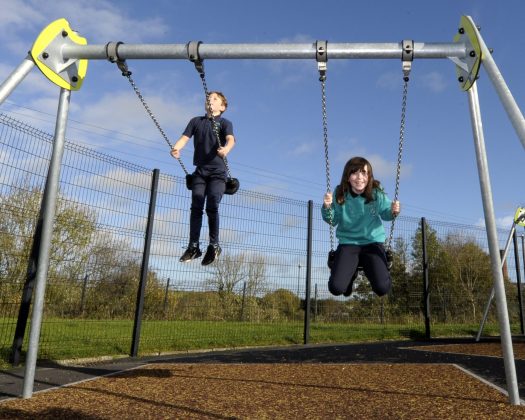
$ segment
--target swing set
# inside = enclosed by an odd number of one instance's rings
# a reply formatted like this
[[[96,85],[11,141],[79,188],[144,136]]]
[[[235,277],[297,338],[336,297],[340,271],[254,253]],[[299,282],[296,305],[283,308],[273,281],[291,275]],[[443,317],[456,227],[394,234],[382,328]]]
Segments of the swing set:
[[[204,59],[315,59],[318,63],[322,92],[323,124],[327,181],[327,191],[330,191],[325,83],[326,79],[326,64],[329,59],[402,59],[404,68],[404,82],[400,133],[399,140],[395,200],[398,194],[405,119],[406,98],[411,60],[422,58],[449,59],[454,63],[460,88],[468,94],[478,172],[489,247],[509,402],[514,405],[520,405],[510,328],[494,211],[476,82],[482,64],[524,148],[525,144],[525,120],[479,31],[471,17],[463,15],[452,43],[435,43],[406,41],[390,43],[329,43],[325,41],[297,44],[205,44],[198,42],[183,44],[126,44],[119,42],[100,45],[87,45],[87,40],[71,29],[66,19],[59,19],[51,23],[40,33],[28,55],[0,86],[0,105],[36,66],[53,83],[60,87],[54,140],[43,205],[46,210],[43,215],[41,242],[36,273],[36,282],[22,397],[28,398],[32,396],[41,324],[52,231],[71,92],[80,89],[87,72],[88,59],[98,59],[116,62],[130,82],[145,109],[170,147],[170,142],[133,81],[125,63],[126,59],[189,59],[194,63],[201,78],[205,95],[209,95],[202,63]],[[232,195],[240,186],[228,169]],[[395,218],[392,222],[387,248],[391,249]],[[309,259],[306,269],[307,280],[311,274],[311,260]],[[180,159],[184,174],[189,175]],[[333,231],[331,241],[333,252]]]
[[[403,87],[401,111],[401,117],[397,158],[394,201],[398,201],[399,193],[400,177],[405,128],[406,109],[408,89],[408,84],[414,56],[414,44],[412,40],[402,40],[402,52],[401,56],[403,76]],[[316,41],[316,59],[318,64],[319,80],[321,83],[321,93],[322,117],[325,161],[326,183],[326,192],[331,193],[330,169],[329,156],[327,115],[326,106],[326,78],[328,56],[327,55],[327,41]],[[393,257],[392,244],[396,218],[396,214],[390,225],[390,230],[386,245],[386,251],[387,267],[390,272],[393,264]],[[333,226],[330,213],[329,229],[330,241],[330,249],[327,262],[328,267],[332,269],[335,258]],[[358,264],[357,271],[362,272],[362,266]]]

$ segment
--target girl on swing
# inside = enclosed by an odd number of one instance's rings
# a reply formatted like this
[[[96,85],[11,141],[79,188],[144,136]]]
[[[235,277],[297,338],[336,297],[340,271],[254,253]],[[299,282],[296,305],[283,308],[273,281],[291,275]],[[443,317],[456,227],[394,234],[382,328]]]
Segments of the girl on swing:
[[[335,255],[328,284],[329,291],[334,295],[351,296],[353,283],[357,275],[357,266],[362,266],[365,274],[370,282],[372,289],[378,296],[382,296],[389,292],[392,283],[388,268],[384,244],[386,236],[382,220],[389,221],[393,220],[400,212],[400,201],[391,201],[380,186],[380,182],[374,179],[371,164],[365,159],[361,157],[353,157],[345,165],[340,183],[335,190],[335,203],[331,192],[327,192],[324,196],[324,204],[321,210],[324,221],[336,227],[336,236],[339,242]]]

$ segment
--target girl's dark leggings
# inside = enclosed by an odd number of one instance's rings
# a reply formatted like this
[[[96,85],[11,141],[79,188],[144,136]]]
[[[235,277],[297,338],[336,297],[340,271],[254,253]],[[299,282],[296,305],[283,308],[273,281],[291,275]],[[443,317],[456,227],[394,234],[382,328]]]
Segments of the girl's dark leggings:
[[[384,247],[382,243],[372,243],[365,245],[339,245],[335,253],[335,258],[328,284],[328,289],[332,294],[337,296],[343,294],[347,289],[358,266],[363,267],[364,273],[370,282],[372,289],[378,296],[382,296],[390,291],[392,282],[387,266],[386,255]]]

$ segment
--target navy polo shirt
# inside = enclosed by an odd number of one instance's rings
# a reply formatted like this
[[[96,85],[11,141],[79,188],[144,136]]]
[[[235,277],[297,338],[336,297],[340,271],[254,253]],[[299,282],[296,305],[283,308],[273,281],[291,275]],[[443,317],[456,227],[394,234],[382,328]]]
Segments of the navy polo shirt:
[[[194,151],[193,164],[198,167],[215,168],[220,168],[225,169],[224,159],[217,155],[218,143],[213,128],[213,121],[205,116],[199,116],[191,119],[183,133],[186,136],[194,139]],[[215,121],[219,126],[219,136],[222,147],[226,144],[226,136],[233,135],[233,124],[228,120],[221,117],[215,117]]]

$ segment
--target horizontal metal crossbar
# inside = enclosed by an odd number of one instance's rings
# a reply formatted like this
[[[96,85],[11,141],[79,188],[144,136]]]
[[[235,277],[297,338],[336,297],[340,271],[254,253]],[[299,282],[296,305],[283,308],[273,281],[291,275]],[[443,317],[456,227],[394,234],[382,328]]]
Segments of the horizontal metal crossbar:
[[[316,42],[295,44],[291,43],[257,44],[210,44],[200,43],[199,48],[200,59],[316,59]],[[327,55],[329,59],[401,59],[403,50],[402,42],[394,43],[327,43]],[[118,53],[120,59],[188,59],[187,44],[123,44],[119,44]],[[465,58],[468,53],[466,43],[434,43],[414,42],[414,59],[423,58],[427,59],[444,58]],[[102,45],[63,45],[62,52],[64,59],[107,59],[106,44]]]

